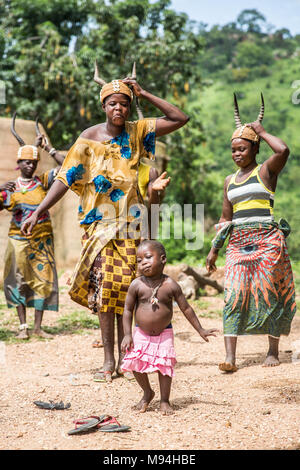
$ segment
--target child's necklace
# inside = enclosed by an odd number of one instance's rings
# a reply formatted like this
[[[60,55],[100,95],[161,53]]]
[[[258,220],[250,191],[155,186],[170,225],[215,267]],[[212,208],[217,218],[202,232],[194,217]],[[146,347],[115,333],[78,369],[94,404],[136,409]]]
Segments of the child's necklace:
[[[158,285],[154,288],[150,286],[148,281],[146,277],[145,279],[147,284],[151,289],[152,291],[151,297],[150,295],[149,301],[152,305],[156,305],[160,302],[159,301],[157,297],[157,293],[163,282],[163,278],[161,281]]]

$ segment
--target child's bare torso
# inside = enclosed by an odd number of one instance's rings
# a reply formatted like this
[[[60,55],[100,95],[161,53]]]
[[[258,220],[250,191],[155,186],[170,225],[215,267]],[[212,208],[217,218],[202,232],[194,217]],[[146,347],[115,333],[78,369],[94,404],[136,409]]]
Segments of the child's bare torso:
[[[167,276],[163,275],[162,282],[157,292],[156,297],[158,301],[157,303],[151,303],[151,297],[154,289],[150,287],[150,282],[146,282],[144,277],[139,278],[136,288],[136,292],[137,298],[135,316],[136,325],[142,329],[146,333],[151,336],[158,336],[167,327],[168,327],[172,319],[173,313],[173,287],[174,281]],[[159,284],[158,280],[155,285]]]

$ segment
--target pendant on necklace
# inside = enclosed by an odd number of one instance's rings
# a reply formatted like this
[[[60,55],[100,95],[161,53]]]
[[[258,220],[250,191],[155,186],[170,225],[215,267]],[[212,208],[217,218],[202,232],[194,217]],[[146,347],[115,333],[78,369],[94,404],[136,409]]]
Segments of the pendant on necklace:
[[[151,296],[150,301],[151,304],[154,305],[158,305],[159,301],[157,297],[154,295],[155,296]]]
[[[23,193],[21,194],[23,194],[27,193],[27,189],[23,188],[21,192]]]

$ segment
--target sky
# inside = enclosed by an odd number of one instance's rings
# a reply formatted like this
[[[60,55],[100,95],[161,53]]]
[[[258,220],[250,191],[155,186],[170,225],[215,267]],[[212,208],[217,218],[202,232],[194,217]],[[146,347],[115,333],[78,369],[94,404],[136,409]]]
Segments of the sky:
[[[245,9],[256,9],[266,17],[267,23],[275,26],[275,29],[288,28],[293,35],[300,34],[300,0],[210,0],[172,0],[171,6],[175,11],[187,13],[190,19],[199,22],[208,23],[208,28],[216,24],[223,25],[230,22],[235,21],[240,12]]]

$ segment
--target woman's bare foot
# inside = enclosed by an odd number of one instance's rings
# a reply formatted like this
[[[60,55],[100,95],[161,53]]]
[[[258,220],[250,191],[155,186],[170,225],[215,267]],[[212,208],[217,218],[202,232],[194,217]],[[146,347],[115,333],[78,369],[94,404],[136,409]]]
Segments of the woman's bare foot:
[[[274,355],[267,355],[267,356],[262,366],[263,367],[270,367],[279,366],[280,364],[279,358]]]
[[[42,338],[49,339],[53,338],[53,335],[47,333],[40,329],[34,329],[33,331],[33,335],[37,336]]]
[[[236,372],[238,370],[237,366],[233,363],[229,362],[219,363],[219,369],[222,371],[227,373],[232,372]]]
[[[18,339],[29,339],[28,330],[26,329],[22,329],[16,337]]]
[[[133,408],[135,410],[141,413],[144,413],[147,409],[150,403],[153,399],[155,395],[155,393],[152,389],[148,391],[150,392],[145,392],[143,397],[140,401],[140,402],[136,404]]]
[[[264,362],[262,366],[265,367],[271,367],[278,366],[280,365],[279,358],[279,342],[280,338],[278,337],[274,337],[269,335],[268,338],[269,346],[265,361]]]
[[[160,404],[160,410],[162,414],[166,416],[169,415],[174,414],[174,411],[169,402],[163,402],[163,400]]]

